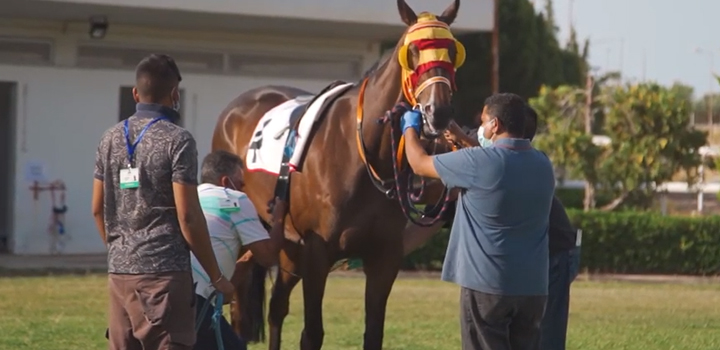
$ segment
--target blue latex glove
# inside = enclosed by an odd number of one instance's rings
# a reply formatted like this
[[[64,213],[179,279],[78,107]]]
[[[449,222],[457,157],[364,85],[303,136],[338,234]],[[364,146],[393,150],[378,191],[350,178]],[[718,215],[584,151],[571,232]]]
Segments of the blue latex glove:
[[[420,111],[414,110],[408,110],[402,115],[401,122],[401,127],[403,135],[409,127],[415,129],[419,136],[421,131],[422,121],[422,115]]]

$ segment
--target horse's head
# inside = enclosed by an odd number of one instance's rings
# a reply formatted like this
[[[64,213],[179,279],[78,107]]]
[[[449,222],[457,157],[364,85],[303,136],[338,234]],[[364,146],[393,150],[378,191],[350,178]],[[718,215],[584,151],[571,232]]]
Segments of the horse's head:
[[[462,44],[454,38],[448,26],[456,19],[460,1],[455,0],[439,17],[424,11],[417,16],[404,0],[397,0],[398,9],[403,22],[409,26],[398,46],[398,60],[402,69],[402,88],[404,96],[414,107],[422,112],[424,121],[423,132],[426,137],[433,138],[439,136],[441,130],[445,129],[453,116],[453,109],[451,104],[452,94],[455,89],[455,70],[465,62],[465,50]]]

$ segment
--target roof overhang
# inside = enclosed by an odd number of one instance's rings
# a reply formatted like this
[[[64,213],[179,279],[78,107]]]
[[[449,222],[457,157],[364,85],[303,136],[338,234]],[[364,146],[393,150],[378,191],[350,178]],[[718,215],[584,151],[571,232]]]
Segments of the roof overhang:
[[[398,39],[406,27],[400,20],[394,1],[380,0],[335,0],[330,8],[324,8],[322,14],[308,9],[304,1],[302,6],[288,8],[286,0],[234,1],[207,0],[201,1],[179,0],[3,0],[0,9],[0,17],[19,19],[37,19],[68,22],[88,22],[91,16],[102,15],[108,17],[110,32],[114,24],[148,26],[172,29],[216,31],[228,31],[251,34],[313,37],[320,38],[356,39],[369,41],[390,40]],[[486,30],[492,26],[492,0],[471,1],[465,0],[453,29],[456,34]],[[443,4],[433,1],[431,6],[417,5],[431,2],[429,0],[410,0],[410,4],[418,11],[427,7],[433,11],[441,12]],[[316,0],[317,4],[309,3],[308,7],[319,6],[329,2]],[[380,1],[383,8],[373,8],[371,3]]]

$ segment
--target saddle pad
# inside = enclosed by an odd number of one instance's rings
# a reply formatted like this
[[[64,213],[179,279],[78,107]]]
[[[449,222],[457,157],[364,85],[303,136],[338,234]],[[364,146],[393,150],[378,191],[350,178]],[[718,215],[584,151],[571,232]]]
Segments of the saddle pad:
[[[292,113],[298,108],[303,108],[314,96],[298,96],[279,105],[270,110],[261,118],[256,127],[249,145],[246,157],[246,166],[248,171],[261,171],[277,175],[280,170],[282,159],[288,136],[293,126],[289,124]],[[321,108],[326,100],[346,90],[353,83],[347,83],[336,86],[315,99],[302,116],[297,129],[297,133],[292,135],[296,138],[289,163],[291,172],[300,168],[299,164],[309,143],[309,135],[314,124],[322,114]]]

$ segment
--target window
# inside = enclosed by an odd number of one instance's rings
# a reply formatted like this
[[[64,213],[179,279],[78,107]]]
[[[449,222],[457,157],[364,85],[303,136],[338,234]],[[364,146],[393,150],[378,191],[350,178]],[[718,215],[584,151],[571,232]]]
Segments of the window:
[[[119,96],[119,116],[118,120],[122,121],[126,119],[134,114],[136,110],[136,103],[132,94],[133,86],[124,86],[120,87]],[[183,116],[185,96],[185,90],[181,88],[180,91],[180,119],[177,124],[183,127]]]
[[[51,41],[47,40],[39,40],[15,38],[8,38],[0,37],[0,62],[5,63],[28,64],[48,64],[52,63],[52,53],[53,45]]]
[[[231,72],[244,75],[276,77],[291,77],[311,79],[321,79],[330,80],[337,79],[354,80],[360,77],[360,59],[355,57],[336,58],[328,57],[307,57],[271,55],[231,55],[229,59],[229,65]]]
[[[237,53],[209,52],[186,50],[172,50],[111,46],[106,44],[96,44],[86,43],[78,46],[77,53],[77,63],[79,67],[95,68],[134,69],[140,60],[152,53],[165,53],[174,58],[181,72],[244,75],[252,76],[328,80],[341,79],[349,81],[358,79],[362,72],[362,57],[358,55],[333,55],[319,54],[309,55],[290,52],[280,53]]]
[[[220,53],[186,51],[174,50],[162,50],[114,47],[87,45],[80,45],[78,48],[78,65],[82,67],[99,68],[134,69],[143,58],[153,53],[163,53],[172,56],[181,72],[222,73],[224,65],[224,55]]]

